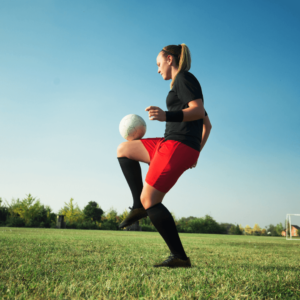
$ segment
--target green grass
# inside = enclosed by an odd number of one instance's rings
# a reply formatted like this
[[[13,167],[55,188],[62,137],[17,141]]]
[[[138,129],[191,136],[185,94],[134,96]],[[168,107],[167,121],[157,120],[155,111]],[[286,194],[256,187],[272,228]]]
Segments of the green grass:
[[[168,248],[158,233],[146,232],[74,230],[2,228],[0,230],[0,299],[145,299],[300,299],[300,270],[299,266],[300,250],[300,241],[287,241],[283,238],[195,234],[180,234],[183,244],[192,263],[192,268],[186,269],[153,268],[152,265],[165,259],[169,254]]]

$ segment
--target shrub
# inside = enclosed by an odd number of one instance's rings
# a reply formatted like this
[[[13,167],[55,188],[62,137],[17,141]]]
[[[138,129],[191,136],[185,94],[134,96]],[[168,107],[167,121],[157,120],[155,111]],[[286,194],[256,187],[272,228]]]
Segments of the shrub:
[[[9,218],[9,213],[8,208],[4,207],[0,207],[0,225],[4,225],[6,223],[8,216]]]
[[[262,229],[261,234],[262,236],[266,236],[267,234],[266,229]]]
[[[51,222],[50,227],[51,228],[53,229],[56,228],[56,223],[55,222]]]
[[[86,221],[86,222],[79,223],[79,225],[77,222],[77,229],[99,229],[99,228],[95,223],[90,221]]]
[[[153,232],[157,231],[155,227],[154,226],[146,225],[142,225],[144,224],[140,225],[142,229],[142,231],[152,231]]]
[[[139,224],[140,226],[145,225],[149,225],[150,226],[151,225],[151,221],[149,217],[145,217],[147,218],[142,218],[139,222]]]
[[[185,226],[179,223],[179,224],[176,225],[178,233],[179,232],[184,233],[185,231]]]
[[[100,229],[105,230],[119,230],[118,224],[113,220],[104,220],[101,224],[101,225]]]
[[[220,225],[224,228],[226,229],[227,234],[230,234],[230,230],[233,225],[234,227],[234,224],[230,223],[221,223]]]
[[[177,224],[177,228],[178,232],[195,233],[217,233],[222,234],[227,233],[227,231],[225,227],[217,223],[211,216],[207,215],[203,218],[198,218],[194,217],[184,218],[180,219]]]
[[[187,229],[188,229],[188,232],[190,231],[194,233],[202,233],[206,231],[207,230],[203,227],[205,226],[204,224],[204,220],[200,218],[198,219],[194,219],[189,221],[188,224],[189,225]],[[190,227],[191,230],[189,230]]]
[[[240,225],[232,225],[230,228],[229,233],[235,235],[242,235],[243,233],[239,226]]]
[[[7,226],[16,227],[24,226],[29,227],[45,227],[49,228],[53,222],[55,223],[56,214],[52,213],[50,207],[42,205],[40,201],[28,194],[27,197],[21,200],[19,199],[12,199],[11,204],[7,204],[9,208],[5,208],[0,207],[1,212],[4,208],[7,214],[6,222]],[[21,218],[24,221],[20,221]]]
[[[80,223],[74,222],[66,221],[66,228],[71,229],[77,229]]]
[[[11,227],[24,227],[25,225],[25,223],[23,219],[18,216],[11,216],[7,218],[6,226]]]

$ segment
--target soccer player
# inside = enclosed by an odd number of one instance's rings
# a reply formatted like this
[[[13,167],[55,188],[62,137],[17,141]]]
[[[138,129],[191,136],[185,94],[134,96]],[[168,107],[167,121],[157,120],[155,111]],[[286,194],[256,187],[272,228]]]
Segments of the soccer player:
[[[151,221],[170,249],[170,256],[161,263],[154,265],[154,267],[190,267],[191,263],[184,250],[172,215],[162,203],[163,198],[187,169],[196,167],[199,155],[207,140],[212,126],[203,105],[203,96],[201,87],[195,76],[189,72],[191,65],[191,58],[189,48],[184,44],[179,45],[170,45],[163,48],[159,53],[156,59],[159,73],[164,80],[171,80],[171,89],[168,94],[166,100],[168,111],[163,111],[160,107],[150,106],[146,108],[150,120],[157,120],[166,123],[164,138],[149,138],[121,143],[118,148],[117,153],[119,163],[133,195],[133,207],[124,221],[120,224],[120,228],[127,227],[142,218],[149,216]],[[141,170],[139,162],[150,164],[143,186]]]

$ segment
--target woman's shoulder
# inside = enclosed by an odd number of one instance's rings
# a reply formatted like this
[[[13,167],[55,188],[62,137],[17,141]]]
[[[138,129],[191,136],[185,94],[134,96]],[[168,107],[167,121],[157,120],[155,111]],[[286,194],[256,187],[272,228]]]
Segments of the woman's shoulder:
[[[191,73],[187,71],[182,71],[177,74],[175,82],[178,78],[178,82],[189,82],[193,84],[199,84],[199,82],[195,76]]]

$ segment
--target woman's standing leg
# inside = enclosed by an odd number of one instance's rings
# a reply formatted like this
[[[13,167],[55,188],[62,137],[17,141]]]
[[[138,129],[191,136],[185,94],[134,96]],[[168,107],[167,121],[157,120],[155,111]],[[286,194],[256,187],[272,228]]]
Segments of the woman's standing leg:
[[[173,217],[166,207],[161,203],[166,193],[172,188],[183,173],[196,162],[199,156],[199,152],[177,141],[168,140],[162,142],[157,148],[155,153],[152,158],[150,166],[145,180],[146,182],[143,189],[141,197],[141,201],[148,214],[150,219],[167,244],[171,252],[170,257],[162,263],[154,266],[185,267],[191,267],[190,259],[187,257],[182,245]]]
[[[187,257],[182,245],[174,220],[171,214],[165,206],[161,203],[166,193],[163,193],[146,183],[145,184],[142,193],[141,197],[141,201],[151,221],[157,230],[163,238],[168,246],[170,250],[171,254],[169,258],[161,264],[155,265],[155,267],[165,266],[174,267],[190,267],[191,265],[189,258]]]

